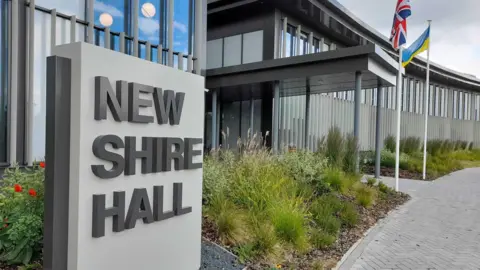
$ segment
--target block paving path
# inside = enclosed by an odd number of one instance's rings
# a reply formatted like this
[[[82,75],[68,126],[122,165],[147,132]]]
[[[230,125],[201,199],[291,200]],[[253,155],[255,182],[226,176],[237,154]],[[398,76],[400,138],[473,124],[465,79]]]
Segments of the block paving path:
[[[400,190],[411,195],[412,199],[377,224],[348,256],[339,269],[346,270],[409,269],[415,270],[426,269],[446,269],[450,270],[473,269],[480,269],[480,167],[457,172],[432,182],[428,182],[408,180],[400,180]],[[394,179],[382,179],[387,185],[394,186]]]

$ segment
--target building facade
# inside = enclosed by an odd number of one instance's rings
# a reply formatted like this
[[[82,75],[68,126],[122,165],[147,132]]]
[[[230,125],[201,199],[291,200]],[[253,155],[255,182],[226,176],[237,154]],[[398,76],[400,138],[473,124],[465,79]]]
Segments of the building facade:
[[[315,150],[319,139],[333,126],[337,126],[345,133],[353,132],[357,137],[363,150],[374,149],[377,130],[381,141],[388,135],[394,135],[396,130],[396,95],[397,53],[392,49],[388,39],[361,21],[335,0],[276,0],[248,1],[210,0],[208,4],[207,59],[207,87],[210,91],[207,96],[206,129],[206,144],[213,148],[220,147],[235,148],[238,138],[247,138],[252,132],[262,134],[273,149],[280,150],[290,146]],[[429,90],[429,118],[428,139],[439,139],[464,140],[480,145],[480,111],[480,80],[473,76],[460,73],[432,63]],[[423,138],[424,128],[426,61],[418,56],[407,67],[403,76],[401,135]]]
[[[206,62],[202,61],[206,48],[206,0],[19,0],[1,0],[0,11],[0,88],[0,167],[6,167],[16,162],[21,165],[29,165],[36,161],[44,159],[45,151],[46,76],[46,58],[50,53],[53,46],[74,42],[83,41],[159,63],[199,74],[204,73]]]
[[[288,146],[316,150],[318,140],[327,133],[330,127],[337,126],[345,133],[353,132],[358,138],[362,149],[374,149],[377,131],[381,138],[395,134],[396,76],[398,71],[396,55],[386,38],[360,20],[334,0],[40,0],[0,0],[0,167],[7,167],[14,163],[29,165],[45,156],[46,59],[54,45],[84,41],[159,63],[206,76],[205,145],[207,149],[220,147],[235,148],[239,138],[246,139],[254,134],[261,134],[268,146],[280,151]],[[480,79],[431,63],[431,83],[429,87],[429,138],[464,140],[480,145]],[[403,79],[401,136],[423,137],[426,61],[417,57],[406,69]]]

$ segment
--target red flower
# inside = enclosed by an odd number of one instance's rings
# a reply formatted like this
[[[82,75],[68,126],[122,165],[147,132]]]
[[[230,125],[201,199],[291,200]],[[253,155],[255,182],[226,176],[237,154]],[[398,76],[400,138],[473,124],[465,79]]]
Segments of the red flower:
[[[4,224],[4,226],[2,227],[7,228],[8,226],[8,224]]]
[[[33,197],[36,197],[37,194],[35,190],[31,188],[30,190],[29,188],[29,195]]]
[[[41,168],[45,168],[45,162],[40,162],[39,165]]]
[[[15,184],[14,187],[15,192],[22,192],[22,188],[21,185],[17,184]]]

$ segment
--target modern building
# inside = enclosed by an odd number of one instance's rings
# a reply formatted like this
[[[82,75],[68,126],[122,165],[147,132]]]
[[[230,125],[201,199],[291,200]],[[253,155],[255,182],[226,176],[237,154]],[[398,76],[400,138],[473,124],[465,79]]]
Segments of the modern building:
[[[395,133],[396,120],[395,115],[397,64],[396,55],[386,38],[360,20],[334,0],[0,0],[0,167],[7,167],[16,162],[25,166],[43,158],[45,153],[46,59],[53,46],[78,41],[88,42],[135,56],[206,76],[205,142],[207,147],[236,147],[238,138],[247,138],[249,133],[261,132],[269,146],[280,151],[287,145],[315,150],[319,139],[335,124],[344,132],[354,132],[359,139],[362,149],[374,149],[377,127],[381,138]],[[458,139],[480,144],[480,79],[432,63],[431,68],[429,138]],[[403,80],[401,136],[423,136],[425,85],[425,60],[417,57],[407,68]],[[376,125],[377,115],[381,115],[380,124]]]
[[[15,162],[22,165],[28,165],[35,161],[42,160],[45,154],[46,75],[46,58],[50,53],[53,46],[68,43],[82,41],[91,43],[194,73],[204,73],[206,48],[206,0],[0,0],[0,133],[0,168],[9,166]]]
[[[246,0],[242,1],[222,0],[208,0],[207,61],[207,87],[210,91],[207,96],[206,143],[213,147],[235,147],[238,137],[247,138],[249,131],[260,132],[264,135],[269,131],[267,142],[275,150],[283,150],[287,146],[316,150],[318,139],[327,134],[330,126],[337,126],[345,133],[353,132],[358,138],[362,149],[374,149],[377,127],[380,141],[387,136],[396,134],[396,79],[398,71],[398,59],[387,38],[363,22],[335,0]],[[480,107],[480,79],[432,63],[429,90],[429,116],[428,139],[438,139],[464,140],[480,145],[479,111]],[[403,77],[403,89],[401,99],[401,137],[412,136],[423,138],[424,128],[426,60],[417,57],[407,67]],[[377,114],[380,120],[376,126]]]

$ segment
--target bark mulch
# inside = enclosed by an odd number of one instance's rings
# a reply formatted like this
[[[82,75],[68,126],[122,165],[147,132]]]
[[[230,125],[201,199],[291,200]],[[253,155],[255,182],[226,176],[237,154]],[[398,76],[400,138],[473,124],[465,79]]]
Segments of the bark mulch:
[[[409,171],[407,170],[399,169],[399,178],[417,180],[423,180],[423,175],[422,173]],[[386,177],[395,177],[395,168],[380,167],[380,175]],[[375,166],[366,166],[362,169],[364,173],[373,175],[375,172]],[[427,174],[426,181],[431,181],[435,179],[431,176]]]

